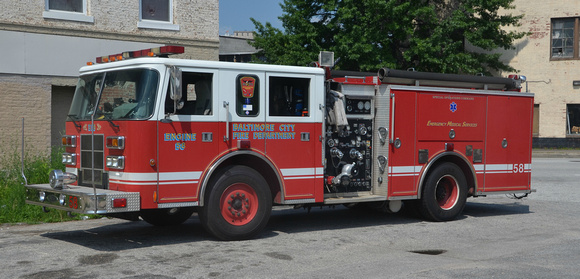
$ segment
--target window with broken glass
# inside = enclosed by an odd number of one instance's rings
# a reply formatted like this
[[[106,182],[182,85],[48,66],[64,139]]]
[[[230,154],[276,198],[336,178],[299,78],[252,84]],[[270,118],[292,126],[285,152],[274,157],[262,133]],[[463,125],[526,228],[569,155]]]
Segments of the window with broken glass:
[[[560,18],[558,19],[552,19],[551,26],[551,60],[570,59],[579,59],[579,26],[580,18]]]

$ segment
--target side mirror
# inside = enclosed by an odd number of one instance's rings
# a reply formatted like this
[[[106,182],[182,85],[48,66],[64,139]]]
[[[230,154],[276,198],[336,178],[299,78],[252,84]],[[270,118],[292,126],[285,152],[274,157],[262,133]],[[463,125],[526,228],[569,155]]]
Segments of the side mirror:
[[[181,82],[182,73],[181,69],[173,65],[171,66],[170,67],[170,98],[175,101],[179,101],[182,97]]]

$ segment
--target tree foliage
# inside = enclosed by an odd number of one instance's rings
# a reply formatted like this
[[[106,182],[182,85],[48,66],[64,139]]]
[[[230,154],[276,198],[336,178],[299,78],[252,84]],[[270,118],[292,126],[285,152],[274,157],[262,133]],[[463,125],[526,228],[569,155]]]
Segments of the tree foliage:
[[[312,61],[316,61],[319,51],[333,51],[340,60],[336,65],[336,69],[363,71],[375,71],[381,67],[400,69],[414,68],[420,71],[473,74],[494,71],[514,71],[514,69],[500,61],[500,54],[492,50],[513,48],[514,41],[525,36],[526,32],[506,31],[506,27],[519,26],[520,15],[512,15],[499,11],[513,9],[511,0],[312,0],[284,0],[282,6],[283,14],[280,18],[285,31],[275,28],[269,23],[264,24],[252,19],[257,31],[253,45],[261,50],[258,56],[266,63],[291,65],[306,65]]]

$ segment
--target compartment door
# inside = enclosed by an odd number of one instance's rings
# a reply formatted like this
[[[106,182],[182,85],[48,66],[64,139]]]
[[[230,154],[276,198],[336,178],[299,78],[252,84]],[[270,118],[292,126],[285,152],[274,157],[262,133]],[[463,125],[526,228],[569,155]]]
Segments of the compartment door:
[[[484,192],[497,191],[510,191],[529,190],[531,177],[531,153],[533,98],[514,96],[488,96],[487,130],[486,145],[484,160],[485,164],[485,183]]]

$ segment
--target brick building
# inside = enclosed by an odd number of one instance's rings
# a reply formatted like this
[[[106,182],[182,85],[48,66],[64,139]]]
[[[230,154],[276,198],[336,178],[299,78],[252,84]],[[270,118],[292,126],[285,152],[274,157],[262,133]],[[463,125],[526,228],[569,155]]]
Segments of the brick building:
[[[219,41],[218,37],[219,23],[218,0],[128,0],[106,1],[83,0],[4,0],[0,2],[0,69],[0,146],[5,147],[8,140],[20,139],[21,117],[25,118],[25,137],[28,145],[41,151],[48,150],[50,146],[59,144],[69,106],[73,95],[79,68],[99,56],[171,44],[185,46],[185,52],[181,57],[195,59],[218,60]]]
[[[519,30],[530,32],[530,35],[516,43],[516,50],[504,52],[503,57],[510,65],[519,70],[521,74],[527,76],[527,90],[535,94],[534,127],[534,147],[580,147],[580,6],[577,0],[549,1],[529,0],[514,0],[515,9],[507,12],[514,14],[524,14]]]

